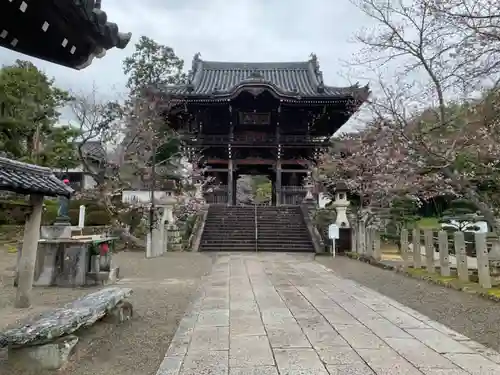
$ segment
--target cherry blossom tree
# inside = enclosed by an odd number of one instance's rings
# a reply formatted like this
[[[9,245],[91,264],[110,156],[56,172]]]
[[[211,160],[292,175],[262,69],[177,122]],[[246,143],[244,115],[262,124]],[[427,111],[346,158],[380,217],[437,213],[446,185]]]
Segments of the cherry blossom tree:
[[[329,193],[333,195],[339,183],[345,184],[351,193],[359,198],[359,204],[354,207],[355,219],[363,221],[368,225],[379,225],[381,221],[395,199],[403,197],[415,199],[426,198],[436,195],[449,188],[444,179],[436,180],[434,173],[430,174],[412,158],[410,148],[398,138],[391,125],[383,122],[372,122],[359,132],[344,134],[335,139],[330,151],[322,155],[314,175],[317,181],[321,182]]]
[[[95,182],[94,188],[78,193],[83,198],[96,200],[108,213],[112,219],[112,228],[125,240],[137,246],[145,246],[145,241],[134,236],[134,224],[141,221],[149,207],[142,204],[122,201],[123,192],[127,190],[136,190],[150,187],[154,184],[156,190],[170,189],[183,184],[171,184],[172,180],[182,180],[177,162],[181,156],[178,149],[178,135],[165,126],[165,111],[159,112],[151,101],[137,98],[132,105],[119,105],[118,103],[100,102],[97,98],[96,90],[90,95],[76,95],[71,108],[80,127],[80,139],[78,139],[78,150],[85,174],[92,177]],[[86,143],[97,139],[104,147],[104,155],[100,158],[88,159],[85,154]],[[153,180],[152,168],[157,169]],[[156,158],[154,167],[152,163],[155,152]]]
[[[418,171],[420,190],[427,192],[429,186],[423,184],[422,176],[436,184],[430,191],[439,186],[452,190],[475,204],[495,231],[500,232],[497,222],[497,214],[494,202],[478,188],[483,183],[496,184],[499,173],[497,160],[500,152],[498,92],[495,83],[498,78],[496,69],[498,48],[489,48],[488,44],[498,36],[498,22],[490,2],[480,1],[472,8],[466,8],[469,2],[465,0],[438,1],[424,0],[405,0],[396,2],[379,0],[352,0],[376,24],[372,29],[364,29],[355,37],[362,46],[362,50],[355,63],[363,68],[372,70],[377,78],[373,95],[368,104],[374,119],[389,129],[391,142],[386,151],[374,150],[385,156],[396,154],[399,166],[404,166],[404,170],[391,170],[391,166],[385,166],[393,173],[400,173],[406,181],[412,181],[412,174]]]
[[[144,248],[145,241],[134,236],[127,230],[132,228],[128,219],[133,218],[144,221],[148,210],[152,229],[157,218],[153,200],[150,205],[121,202],[124,190],[172,190],[177,197],[182,197],[184,209],[175,211],[180,221],[191,212],[200,208],[198,197],[194,197],[192,186],[194,175],[203,175],[199,170],[187,172],[179,135],[170,126],[172,122],[182,121],[183,105],[167,96],[158,94],[156,89],[162,84],[178,84],[183,82],[183,61],[177,57],[170,47],[161,45],[146,37],[141,37],[135,47],[134,53],[124,60],[123,68],[127,78],[128,95],[122,100],[101,102],[95,89],[90,95],[77,95],[72,108],[81,130],[80,155],[82,159],[85,141],[97,139],[105,145],[107,155],[96,165],[84,163],[85,172],[92,176],[96,182],[95,190],[84,193],[92,196],[106,208],[113,220],[113,226],[126,240]]]

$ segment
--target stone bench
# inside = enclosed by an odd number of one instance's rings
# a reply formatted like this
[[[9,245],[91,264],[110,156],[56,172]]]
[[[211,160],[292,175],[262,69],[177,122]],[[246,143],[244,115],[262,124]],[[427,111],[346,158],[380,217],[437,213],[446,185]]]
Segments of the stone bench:
[[[78,341],[78,337],[72,335],[75,331],[92,325],[103,318],[109,318],[116,322],[122,322],[132,317],[132,305],[124,300],[132,294],[132,290],[128,288],[109,287],[82,297],[60,308],[46,312],[19,327],[0,332],[0,349],[4,354],[8,350],[9,361],[14,358],[20,359],[24,362],[30,362],[30,366],[46,369],[59,369],[65,364]]]

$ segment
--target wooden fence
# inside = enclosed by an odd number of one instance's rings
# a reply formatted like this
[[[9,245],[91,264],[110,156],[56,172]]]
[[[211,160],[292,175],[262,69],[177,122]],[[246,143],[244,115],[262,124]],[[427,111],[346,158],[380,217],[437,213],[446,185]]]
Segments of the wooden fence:
[[[430,273],[438,273],[444,277],[456,276],[460,281],[465,282],[477,281],[482,288],[490,288],[494,285],[500,285],[500,243],[498,237],[487,233],[472,233],[439,231],[414,229],[410,232],[404,228],[401,233],[400,244],[400,252],[403,268],[424,269]],[[358,230],[353,239],[352,250],[358,253],[380,261],[383,256],[381,248],[380,232],[372,229],[367,229],[362,232]],[[473,236],[473,243],[465,240],[465,234]]]

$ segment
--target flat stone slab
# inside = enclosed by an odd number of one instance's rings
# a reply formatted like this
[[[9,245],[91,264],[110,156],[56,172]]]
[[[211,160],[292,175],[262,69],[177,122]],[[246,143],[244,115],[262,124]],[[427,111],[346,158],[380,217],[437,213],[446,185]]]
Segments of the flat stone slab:
[[[14,348],[44,344],[63,336],[70,334],[81,328],[90,326],[102,318],[118,304],[132,294],[132,289],[128,288],[110,287],[87,295],[67,304],[61,308],[46,312],[35,318],[30,320],[20,327],[10,329],[0,334],[0,348],[8,346]]]
[[[261,374],[314,375],[435,375],[500,374],[500,354],[397,302],[368,288],[341,277],[317,262],[310,255],[285,254],[225,253],[218,256],[211,273],[204,278],[199,296],[183,318],[156,375],[219,374],[257,375]]]

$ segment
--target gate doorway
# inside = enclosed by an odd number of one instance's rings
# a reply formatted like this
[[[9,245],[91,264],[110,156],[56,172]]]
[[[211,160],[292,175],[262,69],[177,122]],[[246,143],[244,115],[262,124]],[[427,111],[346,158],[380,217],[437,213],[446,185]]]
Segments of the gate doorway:
[[[243,174],[238,177],[236,184],[236,205],[270,205],[272,200],[273,192],[272,183],[270,179],[267,175],[255,175]]]

